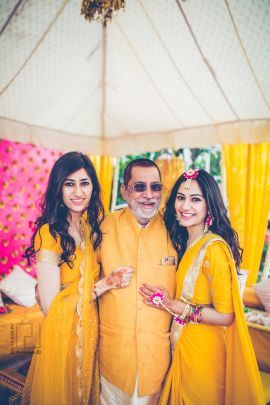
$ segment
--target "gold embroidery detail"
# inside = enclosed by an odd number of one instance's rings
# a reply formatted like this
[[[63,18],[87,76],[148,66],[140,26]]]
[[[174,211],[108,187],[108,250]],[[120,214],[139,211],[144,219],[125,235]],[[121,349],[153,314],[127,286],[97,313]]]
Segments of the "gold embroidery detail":
[[[194,294],[196,282],[199,275],[200,269],[203,263],[206,251],[209,245],[215,241],[219,241],[224,242],[220,237],[216,237],[206,241],[201,247],[198,253],[193,262],[188,270],[183,283],[182,293],[181,300],[188,302],[192,302]],[[172,352],[173,352],[185,325],[178,324],[174,319],[171,328],[171,333],[170,337],[171,347]],[[199,241],[203,237],[199,237],[192,245],[192,246]],[[213,291],[211,291],[211,296],[213,295]],[[188,249],[190,249],[190,245]]]
[[[75,351],[77,358],[77,362],[76,373],[78,377],[79,381],[78,394],[80,402],[82,398],[82,392],[83,388],[82,383],[82,365],[83,343],[82,318],[82,299],[84,279],[84,271],[87,264],[86,261],[86,254],[85,249],[86,245],[85,243],[86,237],[85,226],[81,223],[82,239],[80,244],[83,255],[83,257],[79,267],[80,271],[80,279],[78,284],[78,288],[79,298],[76,307],[78,317],[78,321],[76,327],[76,332],[78,340],[75,347]]]
[[[61,259],[60,255],[54,252],[48,250],[42,249],[36,253],[36,261],[39,262],[44,262],[53,264],[58,265],[61,263]]]

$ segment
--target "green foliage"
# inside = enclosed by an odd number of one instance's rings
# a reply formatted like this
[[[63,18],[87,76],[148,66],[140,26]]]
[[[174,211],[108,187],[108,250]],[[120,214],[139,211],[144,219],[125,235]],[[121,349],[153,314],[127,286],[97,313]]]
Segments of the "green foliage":
[[[220,167],[221,151],[217,145],[216,147],[206,148],[196,149],[198,148],[190,149],[185,149],[190,157],[189,161],[186,161],[185,156],[187,155],[182,148],[177,150],[168,149],[164,149],[156,152],[149,152],[137,155],[130,155],[124,156],[119,159],[119,169],[118,190],[117,195],[116,206],[118,206],[125,203],[121,196],[120,191],[120,187],[123,181],[123,175],[126,165],[136,158],[148,158],[155,161],[159,157],[165,154],[170,155],[176,157],[180,156],[184,158],[185,162],[185,168],[194,167],[207,170],[208,171],[210,167],[210,172],[214,177],[219,184],[221,181],[221,171]]]
[[[117,190],[117,195],[116,206],[118,206],[125,203],[125,202],[122,198],[120,191],[120,187],[123,182],[123,175],[125,167],[133,160],[139,158],[147,158],[155,161],[159,155],[161,153],[157,152],[148,152],[143,154],[135,155],[128,155],[124,156],[119,159],[119,174]]]

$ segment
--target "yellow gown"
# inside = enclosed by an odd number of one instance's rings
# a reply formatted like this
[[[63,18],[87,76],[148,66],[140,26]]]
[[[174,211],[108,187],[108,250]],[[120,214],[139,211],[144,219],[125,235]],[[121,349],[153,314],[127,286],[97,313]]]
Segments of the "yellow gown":
[[[91,301],[94,282],[98,278],[99,269],[89,237],[90,233],[89,225],[82,218],[83,234],[83,241],[80,247],[76,247],[75,254],[74,267],[70,268],[66,263],[60,265],[60,276],[62,288],[51,304],[42,326],[40,347],[36,347],[28,374],[22,397],[22,404],[41,405],[48,405],[55,404],[59,405],[82,404],[99,404],[99,375],[97,353],[98,331],[98,317],[96,303]],[[62,250],[59,237],[55,240],[49,231],[49,227],[46,223],[41,228],[35,239],[36,260],[59,265]]]
[[[262,386],[256,360],[246,324],[243,309],[235,266],[230,249],[223,239],[217,235],[211,234],[203,237],[187,249],[179,265],[176,276],[177,288],[176,299],[183,297],[194,304],[214,307],[220,313],[234,313],[235,317],[231,326],[227,327],[189,323],[183,327],[173,321],[171,333],[171,345],[173,350],[173,357],[171,366],[165,382],[160,402],[163,405],[222,405],[237,405],[241,404],[250,405],[264,404],[264,399]]]

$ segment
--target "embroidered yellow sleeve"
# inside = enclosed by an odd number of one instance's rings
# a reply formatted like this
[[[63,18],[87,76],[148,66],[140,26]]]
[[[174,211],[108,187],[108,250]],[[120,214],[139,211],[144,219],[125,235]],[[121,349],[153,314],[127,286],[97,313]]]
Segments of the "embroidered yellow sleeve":
[[[48,224],[44,224],[40,229],[38,233],[36,234],[34,247],[36,252],[36,262],[44,262],[59,265],[61,261],[61,249],[59,241],[56,241],[50,233]]]

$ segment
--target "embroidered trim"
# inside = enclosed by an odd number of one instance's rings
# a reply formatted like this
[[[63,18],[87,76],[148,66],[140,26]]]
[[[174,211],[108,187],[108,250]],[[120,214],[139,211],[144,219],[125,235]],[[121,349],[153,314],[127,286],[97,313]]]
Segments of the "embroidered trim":
[[[81,250],[83,254],[83,258],[81,262],[79,267],[81,276],[78,284],[78,288],[79,298],[77,304],[76,309],[78,316],[78,321],[76,327],[76,332],[78,339],[76,344],[75,351],[77,358],[77,369],[76,373],[78,377],[79,381],[79,392],[78,390],[79,399],[81,402],[82,394],[82,358],[83,342],[82,319],[82,295],[84,278],[85,258],[86,258],[85,253],[85,246],[86,234],[84,225],[80,228],[82,229],[82,233]]]
[[[53,264],[58,265],[61,263],[61,256],[58,254],[54,252],[48,251],[50,250],[40,249],[36,254],[36,261],[39,262],[44,262]]]
[[[218,241],[224,242],[224,240],[218,237],[209,239],[202,245],[198,254],[189,268],[185,277],[183,284],[182,294],[181,294],[183,298],[192,303],[192,299],[193,299],[196,282],[199,275],[200,269],[207,250],[208,246],[212,244],[213,242]],[[173,320],[170,337],[171,347],[172,351],[174,350],[177,343],[182,332],[183,328],[186,325],[181,325],[177,323]],[[200,239],[200,237],[195,243]]]
[[[21,393],[23,389],[24,384],[22,382],[15,378],[2,371],[0,371],[0,380],[8,385],[18,393]]]

